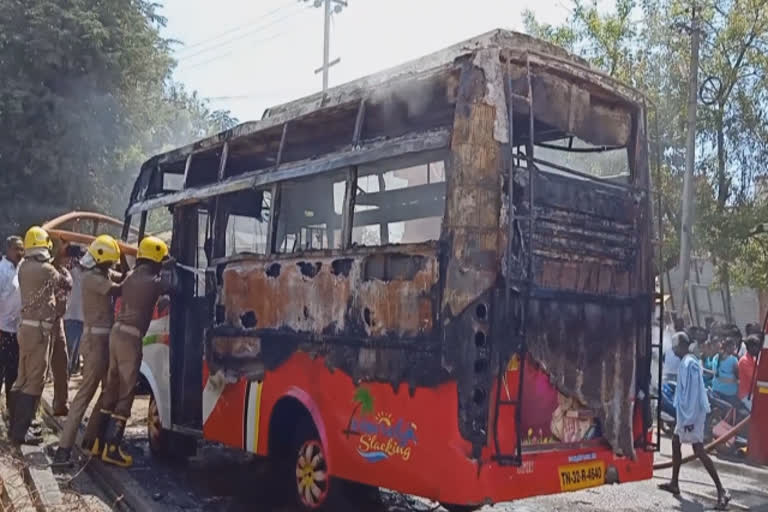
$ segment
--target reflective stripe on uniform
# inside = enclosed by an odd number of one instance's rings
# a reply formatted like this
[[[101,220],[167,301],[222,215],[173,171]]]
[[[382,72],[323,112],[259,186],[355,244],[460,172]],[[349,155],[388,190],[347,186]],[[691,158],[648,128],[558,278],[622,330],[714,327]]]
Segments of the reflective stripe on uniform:
[[[52,328],[53,324],[49,322],[34,320],[22,319],[21,324],[32,327],[41,327],[47,330],[49,330]]]
[[[98,327],[92,326],[94,327],[85,327],[83,331],[83,332],[87,334],[100,335],[107,335],[111,332],[111,328],[105,327]]]
[[[133,336],[139,338],[141,337],[141,333],[138,328],[120,323],[116,323],[115,326],[117,329],[125,333]]]

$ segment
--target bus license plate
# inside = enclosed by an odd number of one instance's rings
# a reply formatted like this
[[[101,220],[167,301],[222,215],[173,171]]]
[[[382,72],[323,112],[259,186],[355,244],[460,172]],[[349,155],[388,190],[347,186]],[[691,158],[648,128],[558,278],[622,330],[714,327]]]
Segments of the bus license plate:
[[[604,461],[593,461],[591,462],[562,466],[558,467],[561,489],[563,491],[570,491],[597,486],[603,484],[605,480]]]

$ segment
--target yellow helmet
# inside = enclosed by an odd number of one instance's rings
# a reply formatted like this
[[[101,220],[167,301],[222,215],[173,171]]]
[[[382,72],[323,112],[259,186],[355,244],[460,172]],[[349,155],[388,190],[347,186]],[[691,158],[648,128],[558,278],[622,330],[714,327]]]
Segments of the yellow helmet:
[[[159,238],[152,236],[145,237],[140,243],[137,254],[137,259],[145,259],[160,263],[168,256],[169,252],[167,244]]]
[[[24,248],[27,250],[38,248],[42,248],[48,250],[52,249],[52,242],[47,232],[39,226],[32,226],[26,233],[24,241]]]
[[[108,263],[117,263],[120,258],[120,249],[116,240],[112,237],[108,235],[100,235],[92,242],[88,248],[88,252],[93,258],[97,264]]]

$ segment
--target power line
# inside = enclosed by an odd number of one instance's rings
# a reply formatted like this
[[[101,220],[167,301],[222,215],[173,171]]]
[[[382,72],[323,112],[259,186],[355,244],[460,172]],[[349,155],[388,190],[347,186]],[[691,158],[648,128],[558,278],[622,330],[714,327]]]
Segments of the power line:
[[[177,57],[177,61],[182,62],[203,54],[208,53],[214,50],[231,44],[254,35],[287,19],[302,11],[303,9],[300,5],[298,8],[290,11],[284,16],[278,18],[268,23],[259,26],[247,32],[202,49],[188,55],[181,57]]]
[[[229,56],[233,54],[237,50],[234,49],[221,53],[197,62],[182,64],[176,69],[187,71],[201,67],[210,63]],[[285,35],[292,30],[288,29],[273,35],[250,42],[255,45],[271,41]]]
[[[190,50],[207,44],[207,43],[215,41],[233,33],[249,27],[255,22],[268,18],[296,3],[292,0],[264,14],[254,18],[252,18],[247,22],[237,25],[217,34],[183,47],[176,54],[182,54]]]

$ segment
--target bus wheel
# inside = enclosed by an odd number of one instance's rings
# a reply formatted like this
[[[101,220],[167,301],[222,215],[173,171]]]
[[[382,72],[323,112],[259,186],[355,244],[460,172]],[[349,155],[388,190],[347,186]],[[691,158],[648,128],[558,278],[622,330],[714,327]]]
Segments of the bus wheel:
[[[293,501],[297,503],[302,510],[324,511],[371,510],[374,505],[381,502],[377,488],[354,482],[333,478],[328,474],[327,455],[311,420],[305,419],[298,424],[291,451],[293,463],[282,475],[292,483],[291,493],[294,497]]]
[[[324,505],[329,493],[330,476],[328,473],[325,455],[322,445],[316,440],[307,438],[299,447],[296,458],[295,475],[297,495],[301,505],[308,509],[315,509]]]
[[[150,394],[150,399],[148,409],[147,424],[149,445],[152,455],[159,458],[164,458],[168,456],[168,436],[162,424],[157,403],[155,399],[154,394]]]
[[[180,433],[168,430],[163,427],[159,412],[159,408],[153,394],[150,394],[150,398],[147,416],[147,428],[148,440],[151,454],[156,458],[172,462],[183,462],[187,458],[195,455],[197,448],[197,442],[196,438]]]

